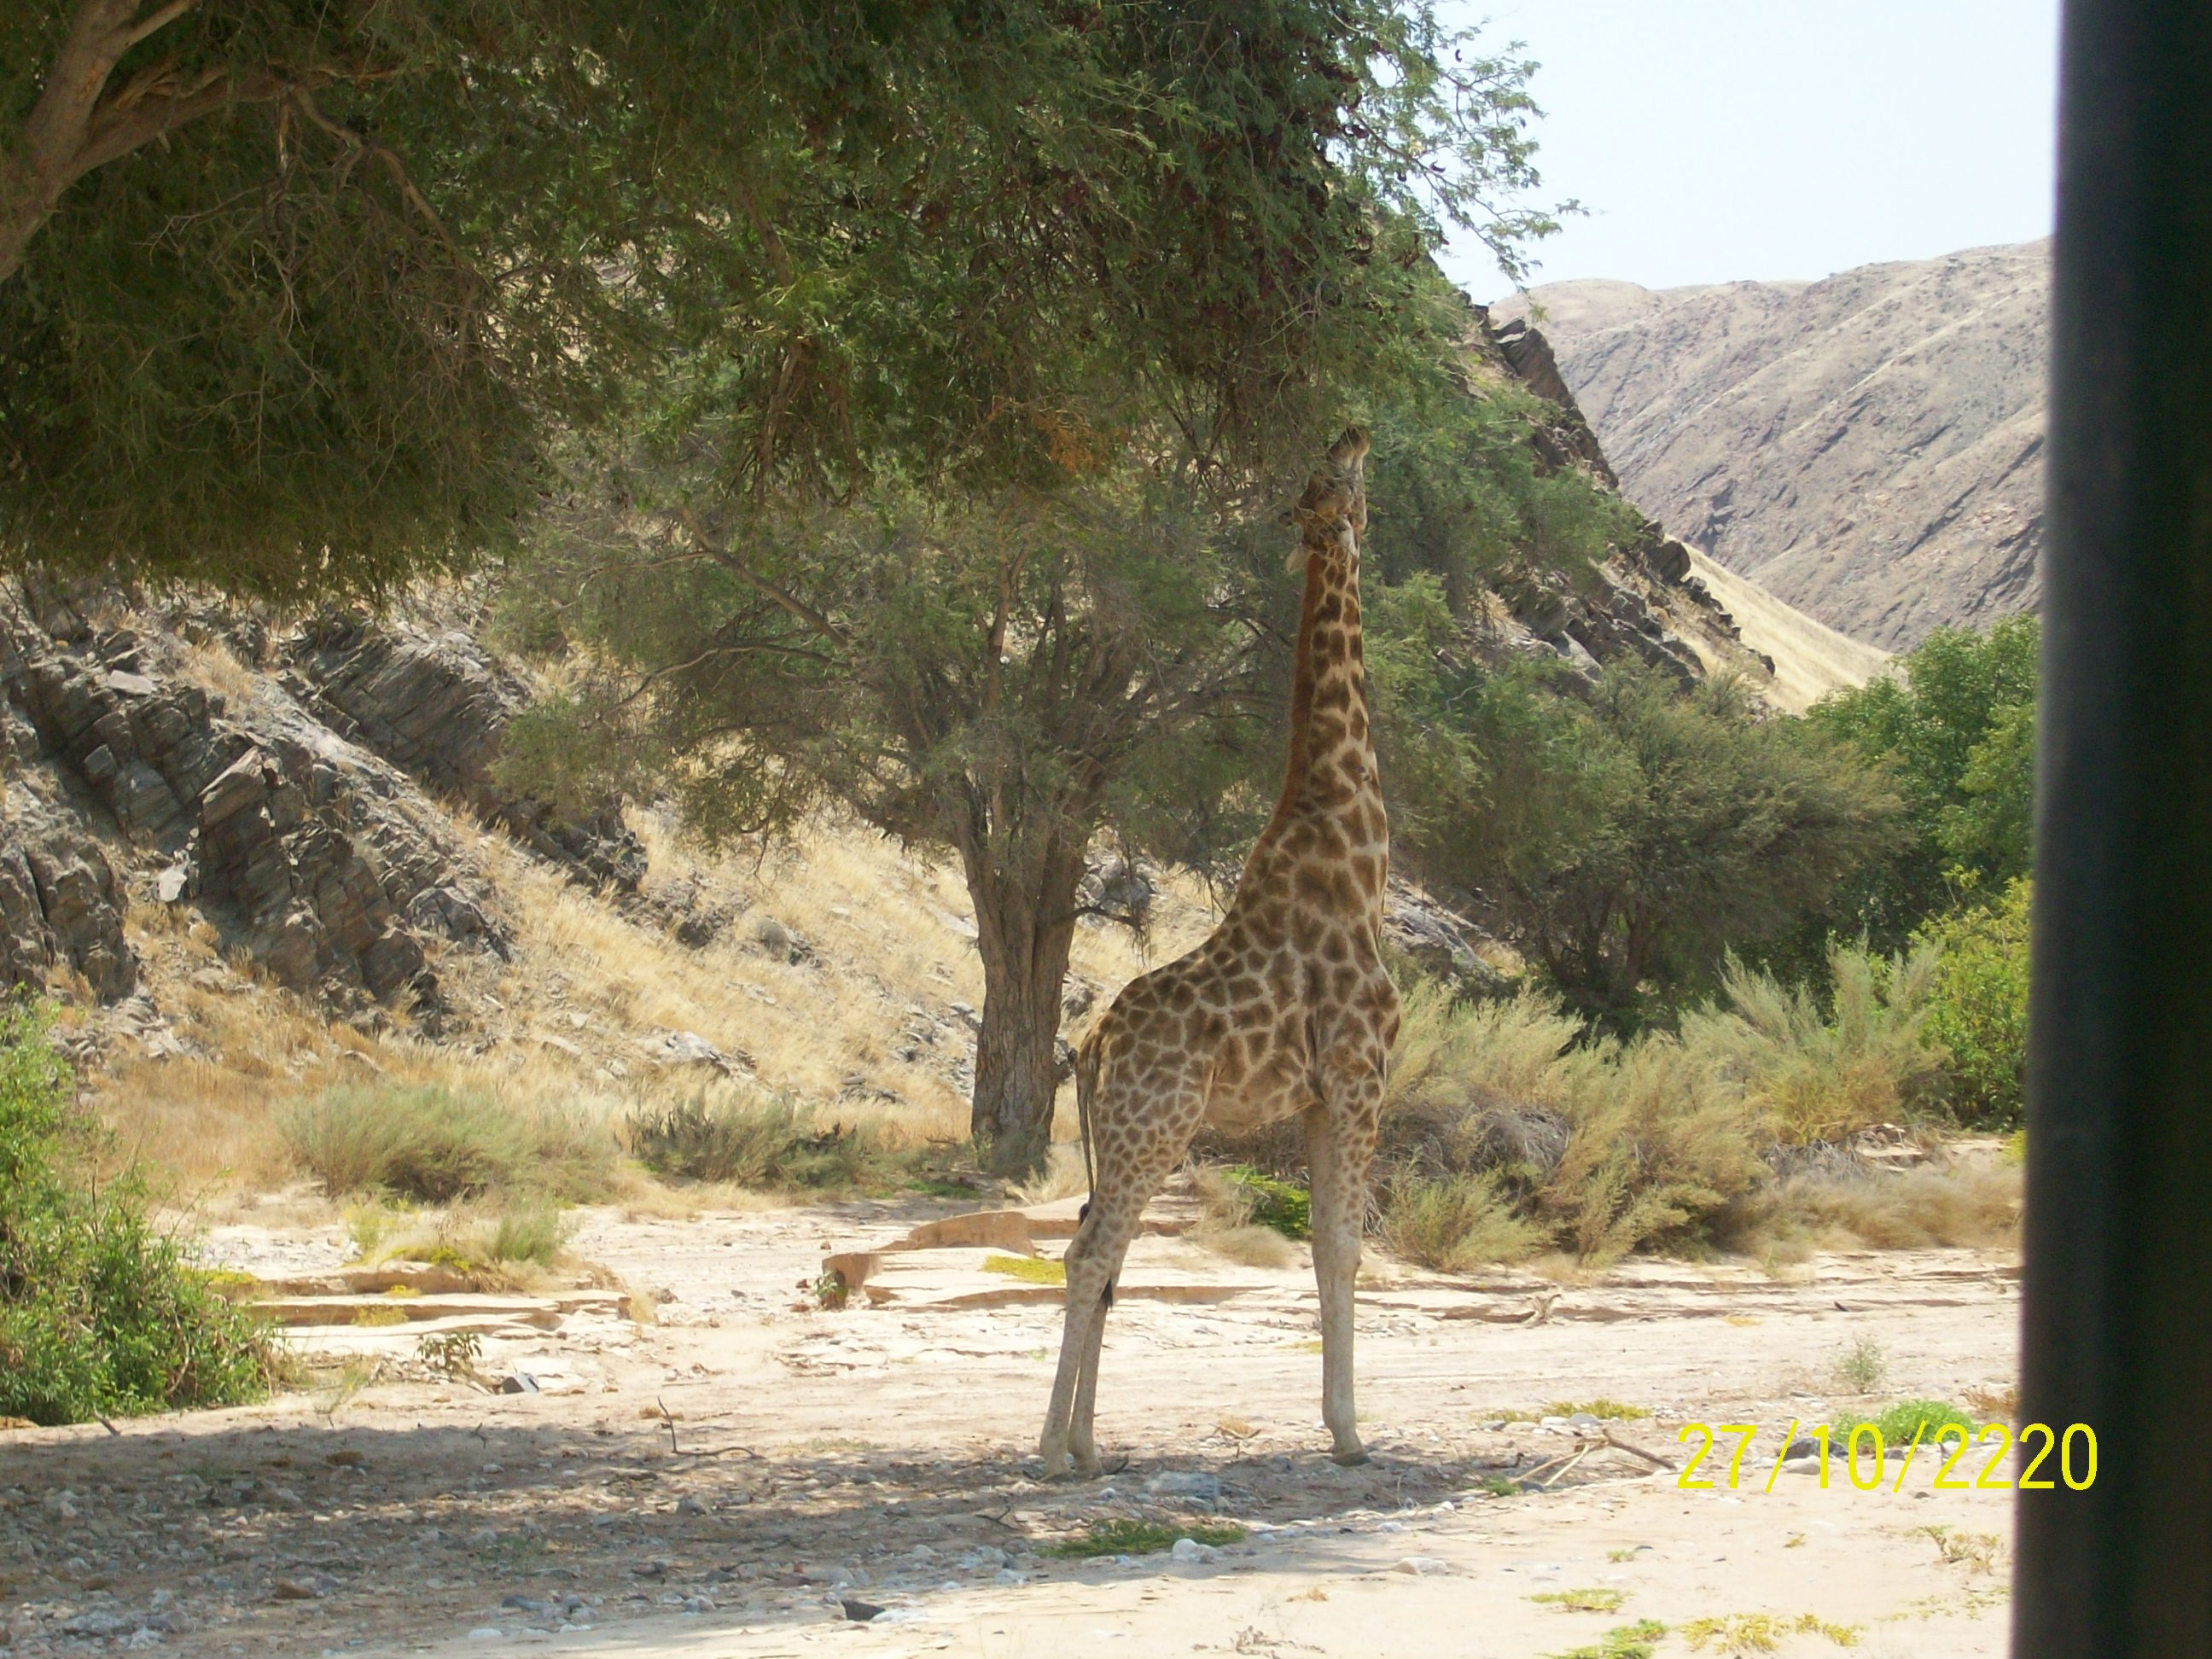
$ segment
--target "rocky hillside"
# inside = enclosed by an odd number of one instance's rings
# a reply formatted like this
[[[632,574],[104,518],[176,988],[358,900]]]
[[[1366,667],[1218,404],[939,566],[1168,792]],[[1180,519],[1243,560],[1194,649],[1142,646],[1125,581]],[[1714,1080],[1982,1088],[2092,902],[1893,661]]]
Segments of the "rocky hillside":
[[[1587,281],[1545,285],[1496,308],[1499,319],[1528,319],[1533,303],[1564,374],[1633,503],[1723,565],[1855,640],[1896,651],[1943,624],[1979,625],[2037,604],[2050,245],[2046,241],[1856,269],[1814,283],[1744,282],[1654,292],[1624,282]]]

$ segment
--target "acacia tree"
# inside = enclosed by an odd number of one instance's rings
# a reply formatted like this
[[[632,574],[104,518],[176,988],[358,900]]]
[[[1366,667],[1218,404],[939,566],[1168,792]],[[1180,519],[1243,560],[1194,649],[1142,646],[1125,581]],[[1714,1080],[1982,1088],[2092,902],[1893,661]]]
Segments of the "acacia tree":
[[[30,0],[0,9],[0,560],[216,581],[272,597],[390,586],[416,569],[499,550],[549,486],[547,436],[600,431],[673,362],[694,376],[658,406],[725,489],[848,494],[884,465],[1005,477],[1043,465],[1078,405],[1039,362],[1110,355],[1216,444],[1271,421],[1372,318],[1358,263],[1404,256],[1370,207],[1434,199],[1509,250],[1541,219],[1480,204],[1527,170],[1520,65],[1490,59],[1451,65],[1425,10],[1273,0],[1188,9],[1092,0],[952,0],[899,7],[805,0]]]

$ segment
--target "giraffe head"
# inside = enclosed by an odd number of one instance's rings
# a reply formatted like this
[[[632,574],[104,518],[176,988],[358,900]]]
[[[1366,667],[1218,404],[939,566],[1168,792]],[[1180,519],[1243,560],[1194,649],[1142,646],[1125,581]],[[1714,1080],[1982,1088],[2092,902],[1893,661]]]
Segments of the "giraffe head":
[[[1356,554],[1356,538],[1367,526],[1362,461],[1370,446],[1364,428],[1348,428],[1329,451],[1326,463],[1311,475],[1297,504],[1284,514],[1282,521],[1300,530],[1299,540],[1286,559],[1286,569],[1293,574],[1301,572],[1310,554]]]

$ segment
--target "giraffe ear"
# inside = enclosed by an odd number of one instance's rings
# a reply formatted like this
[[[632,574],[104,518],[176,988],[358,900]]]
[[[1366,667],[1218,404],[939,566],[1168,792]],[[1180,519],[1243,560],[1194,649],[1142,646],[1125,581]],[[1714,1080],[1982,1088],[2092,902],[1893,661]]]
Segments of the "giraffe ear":
[[[1303,574],[1310,550],[1301,543],[1292,547],[1285,558],[1285,568],[1286,574],[1295,575]]]

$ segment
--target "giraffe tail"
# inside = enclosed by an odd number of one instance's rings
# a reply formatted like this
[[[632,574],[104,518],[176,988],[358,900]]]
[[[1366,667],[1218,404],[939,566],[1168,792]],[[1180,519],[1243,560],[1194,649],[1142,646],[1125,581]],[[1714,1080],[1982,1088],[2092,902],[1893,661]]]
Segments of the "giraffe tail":
[[[1087,1214],[1090,1194],[1095,1191],[1095,1172],[1093,1150],[1091,1108],[1099,1069],[1102,1044],[1092,1039],[1079,1045],[1076,1057],[1075,1079],[1079,1137],[1085,1171],[1086,1199],[1082,1212]]]

